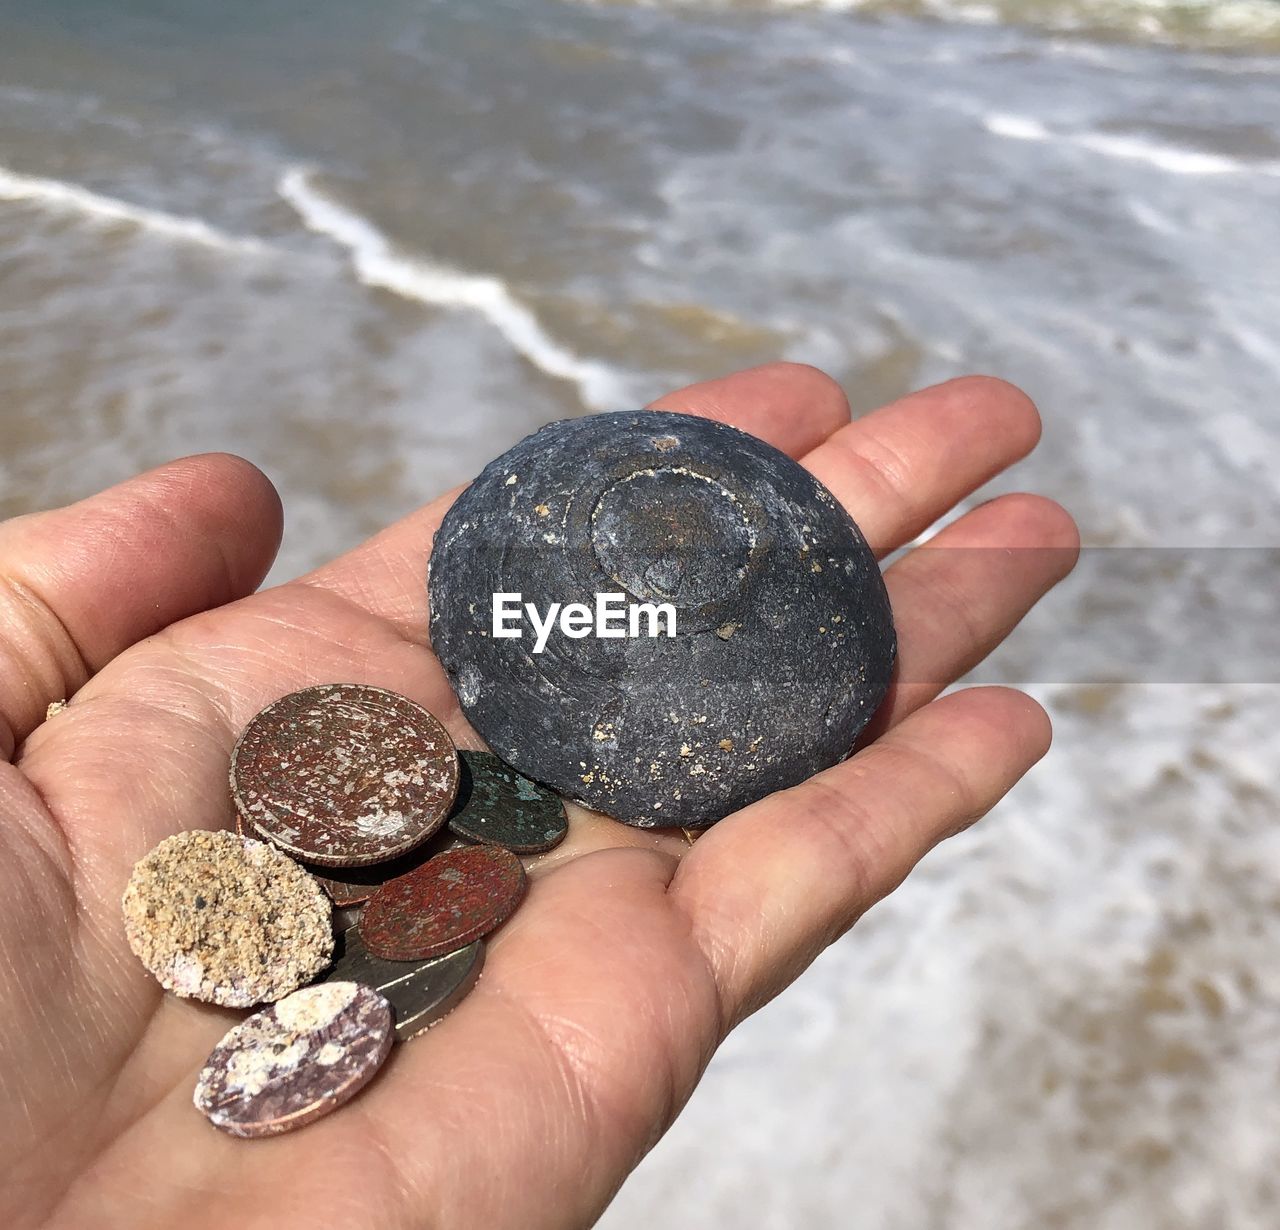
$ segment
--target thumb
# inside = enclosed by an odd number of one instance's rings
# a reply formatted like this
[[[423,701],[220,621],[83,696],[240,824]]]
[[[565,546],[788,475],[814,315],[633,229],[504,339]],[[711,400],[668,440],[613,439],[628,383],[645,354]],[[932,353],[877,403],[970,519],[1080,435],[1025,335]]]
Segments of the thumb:
[[[0,750],[7,760],[43,717],[49,703],[72,695],[98,669],[129,646],[177,620],[241,597],[255,590],[273,561],[283,528],[280,501],[268,478],[247,461],[225,454],[208,454],[172,462],[68,507],[0,522]]]

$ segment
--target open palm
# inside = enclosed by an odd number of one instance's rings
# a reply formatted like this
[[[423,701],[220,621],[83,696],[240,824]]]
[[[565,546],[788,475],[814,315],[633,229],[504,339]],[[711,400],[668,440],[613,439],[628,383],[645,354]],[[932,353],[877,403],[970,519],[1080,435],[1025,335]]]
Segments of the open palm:
[[[1010,494],[972,510],[885,572],[900,637],[900,676],[860,751],[845,763],[729,817],[690,847],[679,833],[636,830],[572,806],[568,841],[531,865],[532,887],[519,912],[492,938],[483,978],[459,1010],[393,1055],[383,1076],[342,1112],[291,1136],[245,1143],[217,1133],[190,1105],[194,1078],[209,1049],[239,1015],[163,994],[126,947],[119,900],[133,862],[170,832],[231,823],[226,764],[236,734],[256,711],[285,692],[323,682],[365,682],[403,692],[438,714],[463,746],[480,747],[427,643],[425,564],[447,496],[302,580],[254,594],[279,542],[280,508],[273,489],[252,465],[220,454],[176,462],[77,505],[0,525],[0,739],[7,757],[0,776],[0,1224],[102,1227],[572,1227],[588,1225],[678,1112],[725,1032],[790,982],[934,844],[984,814],[1048,747],[1049,723],[1036,702],[1013,689],[977,688],[933,698],[992,649],[1073,562],[1077,536],[1068,515],[1045,498]],[[707,415],[740,426],[798,457],[839,496],[881,555],[901,545],[1036,443],[1039,419],[1027,398],[1002,382],[971,377],[913,395],[852,423],[839,387],[810,368],[774,364],[671,394],[657,408]],[[46,723],[45,705],[68,695],[71,705]],[[1049,549],[948,551],[942,546]]]

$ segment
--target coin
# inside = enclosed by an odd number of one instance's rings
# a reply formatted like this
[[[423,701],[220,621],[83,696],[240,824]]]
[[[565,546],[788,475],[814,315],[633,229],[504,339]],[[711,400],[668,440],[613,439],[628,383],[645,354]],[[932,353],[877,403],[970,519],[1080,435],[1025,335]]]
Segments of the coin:
[[[304,689],[281,698],[257,715],[242,734],[232,754],[230,781],[236,807],[253,830],[299,859],[325,866],[358,866],[386,861],[425,842],[444,822],[457,790],[459,770],[452,739],[433,715],[412,701],[391,691],[362,685],[334,684]]]
[[[326,1115],[353,1097],[376,1073],[390,1052],[393,1039],[393,1013],[390,1003],[376,991],[354,982],[332,981],[304,988],[234,1026],[213,1049],[196,1083],[194,1105],[219,1129],[240,1137],[263,1137],[290,1131]]]
[[[180,996],[241,1008],[278,999],[313,979],[330,961],[333,943],[330,903],[313,879],[287,856],[270,845],[226,831],[191,830],[166,838],[135,865],[122,899],[126,937],[136,955],[165,988]]]
[[[383,881],[371,878],[369,882],[364,883],[342,880],[321,874],[321,870],[334,870],[324,869],[308,868],[336,907],[342,909],[360,905],[367,900]]]
[[[372,955],[365,946],[358,927],[352,927],[337,938],[337,958],[324,980],[350,981],[371,987],[387,998],[394,1010],[396,1038],[405,1042],[443,1018],[465,997],[479,977],[484,959],[484,942],[477,940],[452,953],[420,962],[388,961]]]
[[[531,781],[517,772],[492,753],[464,751],[459,753],[462,771],[457,800],[448,822],[451,831],[472,841],[499,846],[516,853],[531,854],[549,850],[560,843],[567,833],[567,818],[562,801],[554,792]]]
[[[345,932],[358,925],[361,909],[356,905],[355,907],[335,907],[333,917],[333,923],[335,935],[335,952],[340,951],[341,937]]]
[[[344,907],[362,904],[383,884],[415,869],[430,858],[451,849],[463,847],[474,843],[458,837],[447,829],[442,829],[426,842],[406,854],[385,862],[357,867],[341,868],[325,867],[315,864],[303,864],[315,877],[337,906]]]
[[[519,858],[504,849],[488,846],[473,846],[437,855],[415,871],[383,885],[366,904],[359,927],[368,952],[390,961],[419,960],[447,954],[494,930],[516,909],[526,889],[526,876]]]

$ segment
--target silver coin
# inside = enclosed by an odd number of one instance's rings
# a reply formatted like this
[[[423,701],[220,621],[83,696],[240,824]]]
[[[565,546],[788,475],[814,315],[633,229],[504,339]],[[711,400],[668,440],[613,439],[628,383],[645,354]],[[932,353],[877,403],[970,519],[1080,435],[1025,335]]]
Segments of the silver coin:
[[[398,1041],[406,1041],[438,1022],[456,1007],[476,983],[484,962],[484,943],[480,939],[444,956],[420,961],[389,961],[374,956],[365,949],[358,927],[353,926],[334,939],[338,955],[333,966],[322,981],[347,981],[359,983],[377,991],[391,1003],[395,1017],[395,1034]]]

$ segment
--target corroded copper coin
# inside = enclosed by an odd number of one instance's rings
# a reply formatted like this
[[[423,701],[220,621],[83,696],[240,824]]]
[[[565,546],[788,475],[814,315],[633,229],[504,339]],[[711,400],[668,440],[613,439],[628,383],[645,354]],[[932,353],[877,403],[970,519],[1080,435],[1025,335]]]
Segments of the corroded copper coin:
[[[388,961],[368,953],[357,926],[338,936],[337,944],[339,955],[324,981],[352,981],[371,987],[387,998],[395,1013],[395,1036],[400,1041],[407,1041],[445,1017],[469,992],[479,978],[484,958],[484,942],[477,940],[452,953],[420,962]]]
[[[567,819],[563,802],[554,792],[525,778],[491,752],[459,752],[462,768],[458,797],[448,823],[451,831],[472,841],[499,846],[519,854],[531,854],[547,851],[559,844],[567,834]]]
[[[231,786],[236,807],[250,828],[297,858],[325,866],[346,867],[378,863],[407,852],[426,841],[444,822],[457,790],[459,770],[453,743],[443,726],[425,709],[397,693],[363,685],[335,684],[309,688],[291,694],[267,707],[252,720],[232,751]]]
[[[380,885],[380,882],[364,882],[342,880],[324,875],[322,871],[335,869],[321,869],[311,868],[313,875],[337,908],[342,909],[360,905],[365,902]]]
[[[389,1054],[393,1039],[393,1015],[390,1003],[376,991],[356,983],[335,981],[304,988],[234,1026],[213,1050],[197,1081],[194,1104],[217,1128],[240,1137],[270,1136],[293,1130],[327,1114],[353,1097],[375,1074]]]
[[[366,904],[359,927],[366,947],[371,954],[392,961],[421,960],[450,953],[497,928],[515,909],[525,893],[526,876],[519,858],[504,849],[488,846],[475,846],[442,853],[411,873],[385,884]]]
[[[337,907],[347,907],[364,903],[380,887],[387,882],[412,871],[432,857],[451,849],[463,847],[473,843],[460,838],[443,828],[425,843],[406,854],[385,862],[356,867],[338,868],[304,864],[328,894]]]

